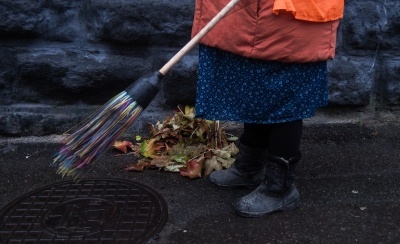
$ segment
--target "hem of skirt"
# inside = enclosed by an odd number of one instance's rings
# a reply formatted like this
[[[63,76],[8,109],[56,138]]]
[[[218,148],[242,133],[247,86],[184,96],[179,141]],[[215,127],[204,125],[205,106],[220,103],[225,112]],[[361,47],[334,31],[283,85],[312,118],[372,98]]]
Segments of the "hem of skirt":
[[[294,117],[279,119],[257,120],[251,119],[229,118],[219,117],[219,119],[213,116],[203,116],[201,115],[195,117],[207,120],[216,121],[224,121],[235,122],[244,123],[263,124],[273,124],[290,122],[298,120],[300,120],[312,117],[316,114],[314,113],[311,114],[303,115],[302,116]]]

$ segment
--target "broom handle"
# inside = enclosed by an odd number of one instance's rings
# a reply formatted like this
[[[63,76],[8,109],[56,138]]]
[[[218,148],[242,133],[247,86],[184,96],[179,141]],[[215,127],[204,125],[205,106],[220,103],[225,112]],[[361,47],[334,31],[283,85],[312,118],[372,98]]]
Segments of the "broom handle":
[[[225,15],[241,0],[231,0],[210,22],[200,30],[200,32],[193,37],[186,45],[167,62],[159,71],[162,75],[166,75],[167,72],[185,55],[196,45],[199,43],[200,39],[204,37]]]

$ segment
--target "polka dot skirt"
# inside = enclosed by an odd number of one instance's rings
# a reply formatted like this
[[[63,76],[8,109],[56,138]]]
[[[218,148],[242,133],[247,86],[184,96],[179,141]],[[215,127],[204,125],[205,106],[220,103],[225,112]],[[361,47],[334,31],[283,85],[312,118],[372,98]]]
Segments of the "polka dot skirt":
[[[313,116],[316,108],[326,106],[328,101],[328,92],[327,69],[326,61],[310,63],[285,63],[273,61],[266,61],[247,58],[217,49],[200,45],[196,103],[196,115],[201,118],[211,120],[234,121],[245,123],[267,124],[288,122]]]

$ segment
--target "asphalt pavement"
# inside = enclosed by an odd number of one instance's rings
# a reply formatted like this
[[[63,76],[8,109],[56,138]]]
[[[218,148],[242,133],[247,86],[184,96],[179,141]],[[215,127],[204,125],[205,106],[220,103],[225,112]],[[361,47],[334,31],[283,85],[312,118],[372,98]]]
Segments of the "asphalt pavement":
[[[235,213],[232,204],[235,199],[249,193],[252,189],[223,190],[212,187],[206,178],[188,179],[178,174],[149,169],[142,172],[127,172],[121,169],[133,159],[128,155],[116,157],[117,151],[110,150],[98,160],[94,168],[86,177],[91,178],[116,178],[140,183],[152,188],[163,197],[168,207],[168,218],[166,223],[158,234],[148,240],[148,243],[338,243],[400,243],[400,123],[376,121],[372,123],[314,123],[306,124],[302,146],[303,158],[298,167],[298,175],[297,186],[301,196],[302,205],[299,209],[288,212],[280,212],[259,218],[242,218]],[[56,168],[51,166],[53,156],[60,146],[60,136],[13,138],[0,138],[0,209],[19,197],[42,187],[69,179],[56,174]]]

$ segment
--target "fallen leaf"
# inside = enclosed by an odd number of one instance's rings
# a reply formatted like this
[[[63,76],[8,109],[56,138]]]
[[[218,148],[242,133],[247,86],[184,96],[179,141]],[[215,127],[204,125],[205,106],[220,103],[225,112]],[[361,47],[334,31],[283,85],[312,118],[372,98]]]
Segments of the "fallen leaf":
[[[162,157],[155,158],[151,160],[151,165],[156,167],[159,168],[163,168],[171,164],[170,159],[169,157],[165,156],[160,156]]]
[[[164,169],[165,171],[174,172],[178,172],[180,171],[179,169],[185,166],[183,165],[169,165],[170,166],[166,166]]]
[[[231,153],[228,151],[216,149],[217,150],[212,150],[213,154],[217,156],[218,157],[225,159],[227,159],[231,158]]]
[[[222,169],[222,165],[218,162],[216,156],[212,156],[211,158],[205,160],[204,165],[204,170],[205,168],[204,175],[207,176],[212,172],[216,170],[220,170]]]
[[[183,154],[175,154],[171,156],[171,160],[172,160],[179,163],[183,163],[187,162],[188,158],[187,155]]]
[[[133,143],[132,143],[128,141],[116,141],[113,146],[118,150],[123,152],[126,153],[127,153],[129,147],[130,148],[133,150],[134,146]]]
[[[145,157],[151,158],[155,158],[158,157],[157,152],[159,150],[164,147],[166,146],[156,138],[152,138],[152,139],[142,142],[140,146],[140,150],[141,154]]]
[[[239,140],[239,138],[235,136],[230,136],[232,137],[228,137],[227,140],[227,141],[231,142],[235,142]]]
[[[236,145],[235,143],[230,143],[230,144],[222,149],[223,150],[228,151],[232,154],[230,155],[237,155],[239,153],[239,149]]]
[[[233,163],[234,163],[235,159],[235,158],[224,159],[219,157],[217,157],[217,161],[221,163],[224,169],[225,168],[230,168]]]
[[[203,165],[205,158],[203,157],[198,158],[200,159],[193,159],[187,162],[185,167],[183,167],[179,169],[180,175],[185,176],[191,178],[200,178],[202,175],[202,171]]]
[[[151,162],[147,161],[141,161],[137,163],[138,164],[128,166],[124,169],[127,171],[144,171],[144,168],[147,168],[151,166]]]

